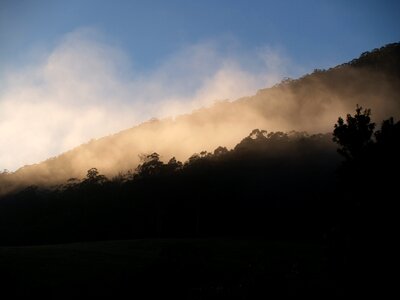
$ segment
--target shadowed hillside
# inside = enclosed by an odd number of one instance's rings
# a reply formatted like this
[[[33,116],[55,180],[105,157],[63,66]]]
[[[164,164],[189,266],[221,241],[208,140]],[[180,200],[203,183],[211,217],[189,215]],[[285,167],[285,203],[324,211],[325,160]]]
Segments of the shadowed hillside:
[[[332,131],[332,120],[352,110],[356,104],[371,108],[374,113],[373,118],[379,120],[392,116],[396,118],[400,117],[400,45],[396,43],[364,53],[357,59],[345,64],[326,70],[317,70],[296,80],[288,79],[273,87],[261,90],[255,95],[230,102],[220,102],[209,108],[204,108],[187,115],[183,115],[173,119],[153,120],[114,135],[91,141],[59,156],[38,164],[24,167],[11,174],[0,174],[0,192],[5,193],[16,188],[32,185],[48,185],[61,183],[72,177],[82,178],[88,169],[94,167],[107,176],[112,176],[135,168],[140,160],[139,155],[157,152],[165,162],[173,156],[184,162],[191,154],[205,150],[210,151],[221,145],[231,149],[244,136],[254,128],[263,128],[273,131],[305,130],[311,133]]]
[[[326,190],[333,190],[335,183],[334,172],[340,160],[332,143],[330,134],[310,136],[304,133],[293,132],[286,134],[282,132],[268,132],[255,129],[231,151],[219,146],[212,154],[205,151],[192,155],[184,164],[172,158],[168,163],[161,162],[158,154],[154,153],[142,158],[142,162],[133,173],[128,173],[109,179],[93,168],[87,171],[86,177],[81,180],[70,180],[50,189],[32,186],[14,194],[10,194],[0,200],[0,244],[14,244],[21,245],[43,243],[58,243],[95,240],[150,237],[189,237],[229,235],[242,235],[246,236],[261,235],[282,239],[292,238],[319,239],[326,225],[314,226],[325,223],[320,215],[313,212],[329,205],[331,195],[326,195]]]
[[[260,295],[349,295],[356,296],[386,292],[385,286],[393,280],[388,270],[393,264],[393,249],[387,246],[396,234],[397,177],[392,171],[398,171],[400,164],[400,122],[390,118],[378,124],[371,121],[371,110],[356,106],[356,114],[338,118],[332,134],[309,135],[303,132],[271,132],[255,129],[231,150],[219,146],[213,153],[204,151],[192,155],[184,164],[174,159],[163,164],[157,152],[141,157],[141,162],[134,171],[109,179],[94,168],[89,169],[85,178],[70,180],[53,188],[31,187],[2,197],[0,203],[0,278],[8,291],[22,295],[67,294],[100,295],[139,294],[157,296],[170,294],[182,299],[221,298],[258,299]],[[82,242],[77,244],[61,243]]]

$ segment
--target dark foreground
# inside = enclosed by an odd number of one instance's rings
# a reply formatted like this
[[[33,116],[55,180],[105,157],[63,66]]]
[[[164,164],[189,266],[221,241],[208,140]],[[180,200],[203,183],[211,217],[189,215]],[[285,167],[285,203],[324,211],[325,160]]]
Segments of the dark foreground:
[[[257,299],[268,296],[312,295],[326,297],[337,296],[343,294],[343,286],[333,275],[329,260],[329,252],[323,245],[276,242],[252,239],[213,238],[215,239],[147,239],[38,246],[0,248],[0,268],[2,292],[12,293],[9,296],[21,296],[25,297],[34,295],[49,296],[60,299],[76,296],[104,296],[115,297],[124,296],[145,298],[158,296],[162,297],[171,296],[175,298],[192,299]]]

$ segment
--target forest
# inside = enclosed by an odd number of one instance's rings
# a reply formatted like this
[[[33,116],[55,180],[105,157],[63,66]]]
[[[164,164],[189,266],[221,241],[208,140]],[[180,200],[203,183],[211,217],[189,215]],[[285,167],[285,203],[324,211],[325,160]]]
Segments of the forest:
[[[374,121],[379,122],[390,117],[400,118],[399,88],[400,84],[400,43],[394,43],[362,54],[359,58],[326,70],[316,70],[297,79],[287,79],[276,85],[260,90],[253,95],[243,98],[217,102],[212,106],[199,109],[179,116],[145,122],[111,135],[89,141],[77,147],[41,162],[25,166],[6,174],[0,174],[0,195],[33,185],[42,186],[50,186],[65,183],[70,177],[81,178],[86,176],[87,170],[94,167],[109,178],[133,169],[140,163],[140,156],[157,152],[164,161],[174,157],[184,163],[192,154],[205,150],[212,153],[219,145],[231,150],[254,129],[288,132],[293,130],[313,134],[330,132],[337,117],[353,111],[357,104],[372,109]],[[133,102],[136,95],[132,95]]]
[[[96,289],[96,293],[126,291],[132,286],[132,279],[147,274],[135,287],[165,284],[173,294],[190,291],[198,296],[206,290],[214,296],[220,293],[228,299],[234,294],[241,299],[253,298],[252,291],[265,296],[269,293],[258,290],[269,280],[270,286],[285,286],[285,294],[316,291],[318,295],[353,295],[368,294],[381,281],[385,284],[390,284],[388,269],[393,258],[389,245],[396,233],[396,202],[398,198],[398,171],[400,167],[400,122],[391,117],[376,123],[372,122],[373,110],[357,105],[355,111],[331,121],[332,132],[321,134],[309,134],[304,131],[268,131],[261,128],[253,130],[230,150],[221,145],[211,152],[205,151],[194,154],[183,163],[174,157],[164,162],[160,154],[153,152],[140,155],[140,165],[124,165],[125,171],[113,176],[104,175],[94,166],[88,170],[85,178],[71,178],[61,184],[44,186],[33,185],[2,195],[0,199],[0,261],[3,265],[0,278],[12,287],[18,284],[18,279],[2,256],[9,249],[28,249],[32,246],[43,247],[74,243],[109,243],[137,242],[134,252],[148,241],[155,241],[154,249],[168,248],[157,257],[161,260],[139,276],[125,270],[125,279]],[[226,290],[222,291],[206,275],[220,267],[220,262],[213,264],[214,254],[209,254],[216,240],[221,244],[215,248],[219,255],[230,257],[234,247],[244,247],[241,253],[246,259],[254,255],[259,261],[255,266],[264,266],[262,262],[270,255],[278,265],[273,271],[283,275],[271,283],[275,275],[259,270],[249,274],[252,284],[243,279],[225,277],[220,285]],[[318,266],[316,272],[298,271],[299,265]],[[287,267],[282,262],[288,255],[296,261]],[[195,283],[183,280],[186,273],[196,277]],[[27,289],[26,293],[47,289],[46,284],[37,288]],[[150,279],[156,273],[171,277],[170,281],[157,277]],[[236,292],[244,286],[248,289],[240,297]],[[311,253],[303,247],[316,250],[318,254],[310,258]],[[356,63],[372,65],[362,57]],[[97,284],[97,279],[88,279],[88,286]],[[83,291],[81,286],[72,286],[71,291]],[[175,279],[185,283],[177,286],[171,282]],[[228,263],[228,269],[236,264],[235,258]],[[272,290],[273,296],[283,292]],[[204,273],[194,275],[200,268]],[[164,240],[167,246],[157,245]],[[243,246],[243,242],[257,247]],[[110,244],[100,244],[99,249]],[[211,266],[206,273],[205,266]]]
[[[357,106],[355,114],[337,120],[332,134],[309,135],[303,132],[271,132],[255,129],[230,151],[223,147],[218,147],[212,154],[205,151],[193,155],[183,164],[174,158],[165,163],[156,152],[141,157],[142,163],[132,171],[109,179],[94,168],[88,170],[86,177],[80,180],[72,178],[64,184],[50,188],[30,187],[2,198],[0,203],[1,225],[1,242],[3,246],[54,244],[78,242],[148,238],[247,238],[273,241],[323,244],[332,252],[329,257],[342,274],[353,268],[356,275],[365,278],[380,265],[373,266],[378,261],[368,256],[387,251],[381,247],[386,241],[387,235],[395,234],[391,216],[394,212],[398,178],[395,171],[399,169],[400,137],[400,122],[396,122],[391,118],[383,121],[380,127],[371,122],[370,110]],[[367,269],[360,273],[360,264],[367,256],[369,262]],[[346,256],[347,264],[340,267],[341,257]]]
[[[230,151],[223,147],[218,147],[212,154],[205,151],[193,155],[184,163],[172,158],[166,163],[161,161],[158,153],[141,156],[142,163],[130,172],[110,178],[100,174],[96,168],[91,168],[84,179],[71,178],[64,184],[48,188],[31,186],[2,198],[0,203],[2,244],[33,244],[144,237],[171,237],[237,235],[271,236],[278,238],[320,239],[335,222],[338,214],[343,214],[354,206],[367,206],[374,198],[383,201],[393,195],[396,180],[395,171],[399,166],[400,123],[390,119],[384,120],[379,130],[375,130],[376,125],[370,121],[370,110],[357,107],[354,117],[349,114],[346,121],[339,117],[332,134],[309,135],[304,132],[271,132],[255,129]]]

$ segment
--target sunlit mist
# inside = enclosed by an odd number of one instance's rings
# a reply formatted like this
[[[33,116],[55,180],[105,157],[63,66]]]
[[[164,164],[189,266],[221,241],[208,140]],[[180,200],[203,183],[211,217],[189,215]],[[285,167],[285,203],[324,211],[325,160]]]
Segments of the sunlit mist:
[[[284,74],[286,61],[277,51],[270,47],[258,49],[252,57],[257,68],[247,68],[243,61],[249,58],[223,54],[217,42],[207,41],[186,47],[169,57],[151,72],[143,73],[135,71],[135,62],[130,61],[122,50],[108,45],[101,41],[100,34],[90,29],[81,29],[65,36],[56,47],[52,49],[38,61],[33,62],[31,66],[9,72],[5,81],[5,88],[0,93],[0,141],[3,146],[0,152],[1,167],[13,170],[24,165],[36,163],[70,149],[90,140],[128,128],[154,117],[176,116],[182,113],[211,104],[217,100],[234,99],[255,93],[258,89],[278,82]]]
[[[61,183],[72,177],[82,178],[89,168],[96,167],[102,173],[110,177],[135,169],[140,162],[140,155],[157,152],[165,162],[173,157],[185,162],[192,154],[202,151],[212,151],[220,145],[231,149],[255,128],[271,131],[306,131],[310,133],[322,133],[331,132],[337,117],[352,111],[357,104],[373,109],[373,119],[379,121],[390,116],[398,118],[400,114],[398,99],[398,79],[373,70],[342,65],[326,71],[316,71],[297,80],[288,79],[279,82],[283,75],[289,68],[289,59],[270,47],[259,49],[253,59],[242,55],[225,55],[214,41],[190,46],[172,56],[151,73],[135,73],[134,62],[129,61],[120,50],[101,43],[96,40],[90,30],[81,30],[66,36],[61,42],[41,63],[9,75],[5,90],[1,95],[0,141],[3,146],[0,153],[2,167],[13,170],[26,164],[37,163],[53,156],[57,156],[35,165],[23,167],[6,179],[12,182],[7,189],[15,185]],[[253,66],[247,68],[245,62]]]

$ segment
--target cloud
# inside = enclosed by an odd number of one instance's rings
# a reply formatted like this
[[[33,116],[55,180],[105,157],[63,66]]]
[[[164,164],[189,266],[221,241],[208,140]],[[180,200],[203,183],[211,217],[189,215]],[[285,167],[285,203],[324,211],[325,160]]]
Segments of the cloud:
[[[39,60],[30,65],[9,72],[4,80],[0,94],[0,167],[13,170],[26,164],[36,163],[61,153],[89,140],[113,133],[132,126],[153,117],[175,116],[212,103],[217,100],[234,99],[253,94],[259,89],[277,82],[287,73],[288,61],[277,49],[268,47],[247,51],[239,49],[228,49],[232,44],[215,41],[207,41],[185,47],[168,57],[152,71],[136,72],[134,64],[122,50],[103,42],[101,37],[96,31],[89,29],[80,29],[64,36],[56,46]]]

